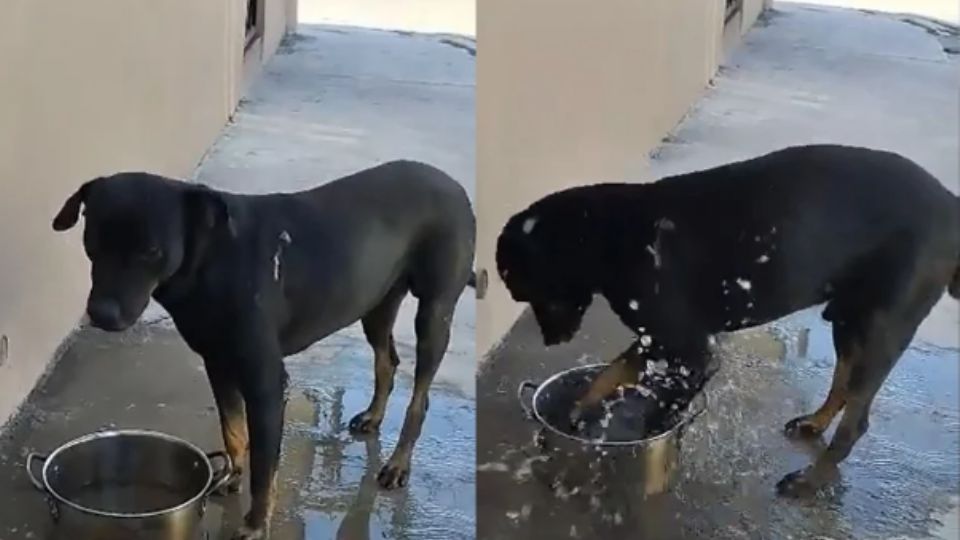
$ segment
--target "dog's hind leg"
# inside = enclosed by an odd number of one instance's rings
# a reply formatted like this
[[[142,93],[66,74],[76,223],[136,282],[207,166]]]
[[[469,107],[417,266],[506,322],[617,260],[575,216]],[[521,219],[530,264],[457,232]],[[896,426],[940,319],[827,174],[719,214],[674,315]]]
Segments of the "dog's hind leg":
[[[367,409],[353,417],[349,423],[349,429],[354,432],[367,433],[377,430],[382,422],[388,400],[393,388],[394,376],[400,360],[396,350],[392,332],[399,308],[407,292],[406,283],[398,282],[377,306],[362,318],[362,324],[367,339],[373,349],[375,369],[375,387],[371,402]]]
[[[242,485],[242,475],[248,451],[249,441],[244,401],[235,376],[231,374],[229,367],[224,366],[223,362],[211,359],[205,359],[205,367],[218,410],[225,450],[230,457],[233,464],[233,475],[225,488],[225,492],[240,492]]]
[[[378,475],[378,481],[383,488],[391,489],[404,486],[408,478],[413,448],[421,432],[422,424],[429,406],[428,392],[449,343],[451,323],[457,297],[438,300],[421,299],[415,319],[415,327],[417,338],[417,353],[413,393],[406,414],[397,445],[391,456]]]
[[[942,294],[944,285],[940,279],[923,283],[913,282],[906,292],[886,307],[863,314],[852,320],[848,319],[833,322],[843,326],[842,332],[849,332],[851,348],[845,351],[849,368],[845,393],[840,394],[845,398],[845,407],[833,439],[811,467],[788,474],[777,483],[778,494],[790,496],[809,496],[836,478],[837,467],[850,453],[859,439],[868,430],[870,408],[877,393],[898,360],[911,341],[918,327]]]
[[[842,322],[832,324],[832,329],[836,358],[836,362],[830,389],[824,402],[815,412],[795,418],[787,422],[784,427],[784,432],[789,438],[797,439],[816,438],[826,431],[836,416],[845,406],[847,399],[848,382],[851,368],[851,358],[856,357],[858,345],[855,334],[850,331],[850,327]]]

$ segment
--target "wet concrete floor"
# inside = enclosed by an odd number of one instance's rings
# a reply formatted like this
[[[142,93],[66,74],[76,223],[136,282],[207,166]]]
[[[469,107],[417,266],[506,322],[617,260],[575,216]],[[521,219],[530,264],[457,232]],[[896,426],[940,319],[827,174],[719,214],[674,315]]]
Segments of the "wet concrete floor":
[[[368,403],[372,386],[372,358],[365,341],[340,333],[287,361],[291,382],[279,485],[280,490],[272,537],[283,540],[369,539],[472,539],[475,522],[475,442],[473,399],[457,386],[440,381],[431,392],[431,406],[413,461],[413,471],[408,489],[387,493],[378,488],[374,477],[396,441],[413,382],[400,372],[380,436],[356,438],[347,432],[346,421]],[[187,439],[209,451],[222,448],[216,412],[200,359],[189,351],[175,331],[163,325],[141,325],[124,334],[107,334],[94,330],[83,330],[45,382],[37,389],[0,442],[0,540],[48,539],[54,532],[44,498],[30,485],[22,467],[27,451],[47,452],[72,438],[107,427],[155,429]],[[210,539],[226,538],[238,526],[249,500],[245,494],[211,499],[204,525]],[[413,362],[406,346],[399,351],[403,362]]]
[[[535,323],[528,315],[522,318],[493,359],[483,365],[478,381],[478,538],[594,538],[617,534],[626,538],[667,539],[702,538],[839,539],[924,538],[944,527],[945,513],[956,507],[960,474],[960,355],[957,350],[915,342],[900,362],[875,402],[870,429],[842,467],[842,478],[836,488],[813,500],[799,501],[776,498],[773,485],[785,474],[807,465],[824,442],[808,444],[791,442],[781,435],[782,424],[796,415],[813,411],[825,395],[833,370],[833,353],[829,326],[820,320],[818,310],[807,310],[770,327],[725,336],[718,345],[723,367],[708,387],[709,408],[690,428],[684,438],[678,483],[671,492],[644,500],[621,495],[630,485],[629,477],[607,484],[608,493],[585,492],[570,496],[570,486],[555,489],[532,442],[538,426],[522,417],[515,390],[522,379],[541,380],[568,367],[604,361],[622,351],[632,338],[600,299],[590,311],[581,334],[570,345],[544,350]]]

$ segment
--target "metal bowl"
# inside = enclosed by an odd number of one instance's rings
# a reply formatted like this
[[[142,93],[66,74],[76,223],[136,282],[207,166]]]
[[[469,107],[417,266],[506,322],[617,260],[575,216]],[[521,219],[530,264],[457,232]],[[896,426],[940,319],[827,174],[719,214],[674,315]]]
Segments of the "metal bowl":
[[[526,416],[542,425],[536,436],[536,443],[550,465],[546,478],[553,482],[561,478],[568,478],[577,490],[586,492],[586,484],[627,486],[630,492],[644,497],[664,492],[671,488],[675,481],[683,434],[687,426],[706,409],[705,395],[701,393],[695,401],[699,404],[680,415],[675,423],[656,435],[606,440],[578,436],[561,423],[568,420],[575,401],[606,364],[595,364],[573,368],[556,374],[541,383],[523,381],[518,387],[518,399]],[[526,404],[525,394],[533,389],[530,405]]]
[[[191,443],[164,433],[141,430],[116,430],[90,434],[65,443],[47,456],[30,453],[25,466],[30,480],[37,489],[45,493],[56,528],[71,538],[174,540],[193,540],[200,536],[200,524],[209,495],[227,483],[232,475],[232,462],[225,452],[205,453]],[[36,463],[42,463],[39,479],[34,473]],[[220,459],[223,465],[216,470],[211,463]]]

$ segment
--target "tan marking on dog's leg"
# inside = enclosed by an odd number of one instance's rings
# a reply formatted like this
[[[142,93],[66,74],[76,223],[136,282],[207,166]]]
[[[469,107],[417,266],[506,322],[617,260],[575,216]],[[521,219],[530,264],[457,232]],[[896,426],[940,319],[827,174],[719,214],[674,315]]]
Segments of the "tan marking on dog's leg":
[[[576,402],[575,408],[580,410],[587,409],[596,405],[609,396],[620,386],[637,383],[639,372],[638,368],[622,356],[613,361],[596,377],[583,397]]]
[[[378,475],[378,481],[383,488],[394,489],[406,485],[408,479],[412,454],[416,442],[419,437],[428,407],[428,395],[429,385],[432,379],[432,373],[429,378],[415,380],[415,389],[409,405],[397,444],[392,454]]]
[[[846,403],[847,399],[847,384],[849,379],[850,369],[849,361],[845,357],[841,356],[837,360],[830,389],[824,403],[809,417],[809,422],[813,427],[821,432],[825,431],[830,425],[838,413],[842,410]]]
[[[242,408],[238,410],[223,411],[221,418],[221,429],[226,451],[233,463],[234,476],[228,484],[227,490],[234,493],[241,489],[243,472],[249,448],[249,439],[245,412]]]
[[[394,385],[394,379],[399,359],[395,346],[393,337],[389,336],[387,345],[378,347],[374,351],[374,360],[375,382],[374,393],[367,409],[350,421],[350,430],[366,433],[376,431],[379,427],[384,417],[388,401]]]
[[[388,348],[375,351],[375,389],[374,396],[371,402],[370,407],[371,416],[379,426],[379,421],[383,419],[387,403],[393,387],[393,381],[399,360],[395,348],[393,337],[391,336],[389,340],[389,344]]]
[[[827,430],[835,418],[848,402],[848,384],[850,372],[850,357],[846,355],[839,355],[835,367],[831,385],[827,397],[820,407],[813,413],[792,419],[785,425],[784,430],[788,436],[798,438],[817,437]]]
[[[269,530],[272,518],[275,512],[278,495],[278,471],[274,471],[267,500],[266,511],[264,518],[264,527]]]
[[[226,415],[221,427],[227,452],[234,461],[235,466],[241,466],[245,459],[249,448],[249,441],[246,416],[244,411],[234,411]]]

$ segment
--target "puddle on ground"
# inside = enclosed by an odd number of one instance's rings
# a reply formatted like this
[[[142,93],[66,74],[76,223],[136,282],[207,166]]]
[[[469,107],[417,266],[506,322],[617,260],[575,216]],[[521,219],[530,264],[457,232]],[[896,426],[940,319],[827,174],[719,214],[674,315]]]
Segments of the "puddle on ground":
[[[397,440],[412,389],[412,380],[399,372],[379,436],[351,436],[346,426],[352,416],[367,407],[373,388],[373,361],[367,344],[333,335],[325,343],[287,361],[291,384],[280,478],[281,492],[278,507],[283,509],[274,528],[275,538],[336,539],[424,539],[451,540],[475,537],[475,403],[454,388],[437,385],[431,390],[430,407],[413,459],[413,467],[408,487],[387,493],[379,488],[375,479],[382,463],[388,459]]]
[[[668,493],[641,501],[600,501],[575,496],[518,473],[537,452],[531,442],[535,426],[528,427],[531,438],[516,439],[514,446],[500,445],[497,457],[481,465],[484,489],[512,485],[515,494],[499,508],[486,504],[480,523],[492,518],[503,525],[485,528],[498,534],[485,537],[575,538],[631,531],[636,538],[753,538],[790,539],[829,538],[835,540],[909,538],[927,538],[949,529],[956,513],[960,469],[960,352],[916,341],[905,354],[874,402],[870,429],[841,467],[841,479],[834,489],[812,500],[801,501],[778,498],[773,491],[776,483],[784,474],[807,466],[831,437],[832,429],[821,442],[803,443],[786,440],[781,431],[786,420],[814,410],[825,396],[832,377],[834,357],[830,327],[820,319],[818,310],[807,310],[771,327],[726,336],[719,341],[722,368],[708,386],[709,409],[685,433],[678,484]]]

